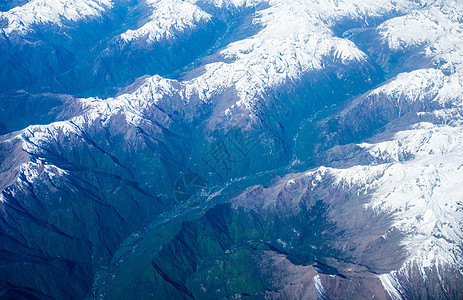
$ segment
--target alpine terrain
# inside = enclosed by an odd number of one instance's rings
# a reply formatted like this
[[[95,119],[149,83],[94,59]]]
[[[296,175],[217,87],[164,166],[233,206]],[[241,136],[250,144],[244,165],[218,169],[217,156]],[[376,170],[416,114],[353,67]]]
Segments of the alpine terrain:
[[[0,3],[0,299],[455,299],[463,299],[463,2],[459,0],[7,0]]]

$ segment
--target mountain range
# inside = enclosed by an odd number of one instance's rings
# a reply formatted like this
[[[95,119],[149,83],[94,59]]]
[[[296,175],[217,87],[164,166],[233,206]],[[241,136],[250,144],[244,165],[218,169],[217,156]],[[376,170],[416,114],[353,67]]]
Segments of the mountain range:
[[[462,299],[463,291],[463,3],[457,0],[94,0],[16,0],[0,4],[0,299]]]

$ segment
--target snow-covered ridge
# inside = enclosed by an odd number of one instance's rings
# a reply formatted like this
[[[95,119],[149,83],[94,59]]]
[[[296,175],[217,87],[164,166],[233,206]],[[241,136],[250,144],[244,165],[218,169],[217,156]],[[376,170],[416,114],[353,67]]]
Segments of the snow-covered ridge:
[[[339,6],[335,11],[334,4],[329,1],[323,3],[296,1],[270,1],[268,8],[258,11],[255,16],[253,22],[261,26],[261,30],[253,36],[230,44],[208,59],[211,63],[204,66],[206,71],[201,76],[182,82],[185,86],[187,96],[196,91],[202,100],[207,101],[218,91],[233,87],[238,95],[238,103],[247,105],[267,88],[292,80],[299,78],[305,73],[314,70],[321,70],[324,59],[335,59],[346,65],[365,62],[367,58],[365,54],[354,45],[351,41],[335,37],[332,31],[324,18],[334,17],[338,19],[345,17],[352,17],[348,6]],[[360,5],[363,10],[377,10],[380,15],[379,6],[368,7]],[[315,11],[314,7],[318,7],[319,11]]]
[[[328,178],[334,176],[339,185],[345,187],[353,187],[357,190],[368,195],[370,199],[363,207],[374,214],[386,214],[392,217],[391,230],[397,230],[404,235],[402,243],[409,255],[398,272],[404,276],[410,276],[409,271],[413,266],[417,266],[421,277],[425,278],[430,270],[442,270],[449,267],[458,268],[463,264],[463,253],[460,246],[463,242],[463,210],[461,199],[463,192],[463,119],[461,115],[461,107],[445,108],[432,113],[439,115],[448,115],[452,121],[447,124],[423,122],[412,125],[409,129],[400,131],[394,134],[392,140],[383,141],[384,133],[370,142],[357,145],[362,149],[352,161],[361,161],[360,157],[373,157],[386,163],[351,167],[346,169],[329,169]],[[391,280],[396,281],[395,274],[385,274],[380,277],[386,289],[400,299],[398,295],[389,284]],[[459,110],[460,114],[455,114],[455,110]],[[383,237],[387,239],[387,231]],[[323,182],[323,176],[319,181]]]
[[[463,252],[461,248],[463,241],[463,204],[460,199],[463,192],[463,117],[452,125],[440,125],[429,123],[419,123],[407,130],[397,132],[391,140],[359,144],[363,151],[375,156],[387,156],[391,158],[387,163],[364,165],[356,165],[347,168],[321,167],[303,173],[287,175],[287,178],[262,192],[255,190],[264,203],[252,202],[254,191],[250,189],[249,195],[239,196],[235,201],[238,206],[262,205],[266,208],[274,209],[282,205],[287,213],[300,209],[299,202],[309,198],[300,196],[306,194],[327,194],[341,190],[343,197],[323,198],[332,208],[331,216],[343,230],[358,232],[358,223],[349,216],[347,222],[342,213],[345,207],[356,207],[351,211],[360,211],[369,216],[388,216],[384,222],[385,230],[381,238],[388,242],[391,232],[399,232],[403,236],[400,242],[407,254],[402,266],[395,272],[378,276],[385,288],[393,299],[401,299],[398,280],[396,276],[397,271],[402,276],[419,276],[425,281],[430,272],[451,268],[458,269],[463,263]],[[403,152],[412,153],[405,159],[398,159],[396,154]],[[418,274],[409,274],[412,266],[418,267]],[[445,109],[440,113],[445,113],[452,109]],[[350,147],[344,147],[345,151],[350,151]],[[357,156],[365,156],[360,152]]]
[[[336,37],[331,28],[337,21],[345,19],[363,20],[366,16],[379,17],[394,13],[406,13],[420,6],[413,1],[391,1],[385,0],[368,3],[361,1],[288,1],[274,0],[268,2],[269,7],[258,11],[254,16],[253,22],[263,28],[254,35],[230,44],[207,59],[209,63],[202,67],[207,71],[198,77],[181,82],[184,87],[184,94],[187,99],[193,94],[198,94],[203,101],[208,101],[219,92],[231,87],[235,90],[239,100],[237,104],[247,106],[267,88],[276,86],[288,81],[296,80],[308,72],[323,69],[325,60],[336,60],[346,65],[367,63],[368,57],[349,40]],[[155,12],[151,20],[141,28],[122,34],[124,40],[134,40],[142,37],[152,41],[169,34],[172,28],[178,28],[158,20],[163,18]],[[193,6],[192,15],[170,14],[172,18],[184,28],[189,28],[190,24],[188,20],[195,18],[208,20],[208,15],[204,16]],[[212,5],[219,7],[223,5],[237,7],[257,5],[261,1],[227,2],[210,1]],[[175,9],[183,10],[182,6],[194,5],[185,1],[182,5],[176,5]],[[166,32],[159,36],[160,28]],[[159,80],[154,77],[148,81]],[[185,78],[193,77],[187,74]],[[154,7],[158,3],[153,1]],[[160,9],[160,14],[165,10]],[[194,71],[190,74],[199,73]]]
[[[194,97],[206,102],[214,101],[216,96],[230,88],[235,89],[237,104],[248,107],[266,88],[278,86],[286,81],[296,80],[308,72],[323,69],[325,61],[336,60],[345,65],[365,63],[369,58],[349,40],[336,37],[331,28],[331,21],[346,18],[361,18],[365,14],[377,16],[395,11],[407,12],[417,6],[407,1],[394,2],[383,0],[370,3],[362,1],[296,1],[273,0],[269,2],[269,7],[257,12],[254,17],[254,22],[261,25],[262,29],[254,35],[230,44],[208,59],[211,63],[205,65],[202,75],[184,81],[168,80],[158,76],[154,76],[148,79],[134,92],[104,101],[96,98],[82,99],[82,103],[88,108],[86,113],[73,119],[73,123],[89,125],[98,118],[106,119],[122,110],[129,124],[135,124],[143,119],[143,114],[160,101],[169,101],[175,93],[177,100],[187,103]],[[459,92],[454,87],[462,88],[458,74],[448,78],[438,70],[428,69],[400,75],[398,79],[376,90],[372,93],[387,93],[391,99],[415,98],[423,101],[435,92],[442,93],[441,100],[458,99]],[[149,39],[156,39],[171,34],[170,30],[176,26],[193,26],[201,19],[207,20],[211,17],[189,2],[171,0],[166,2],[160,1],[151,1],[147,3],[153,7],[153,14],[148,24],[157,24],[155,30],[145,31],[141,28],[132,32],[130,39],[143,36]],[[32,7],[49,2],[43,1],[34,1],[27,4]],[[255,3],[241,2],[233,5],[255,5]],[[88,2],[71,2],[80,7]],[[72,5],[63,3],[63,7],[72,7]],[[401,30],[391,34],[400,35]],[[214,0],[213,5],[220,6]]]
[[[361,17],[363,13],[377,15],[388,13],[392,10],[406,10],[412,7],[407,1],[400,1],[394,5],[386,0],[368,4],[363,1],[274,1],[269,2],[270,6],[256,13],[254,21],[263,27],[256,35],[230,44],[211,57],[212,62],[204,66],[205,70],[202,75],[185,81],[167,80],[158,76],[151,77],[135,92],[104,101],[94,98],[81,101],[89,104],[87,113],[72,120],[77,124],[85,124],[89,126],[98,117],[105,119],[120,111],[124,111],[129,123],[137,123],[142,119],[143,113],[160,101],[168,101],[173,94],[186,103],[195,96],[204,101],[214,101],[214,96],[232,87],[236,91],[238,104],[248,105],[267,88],[282,84],[287,80],[296,80],[304,74],[313,70],[322,70],[324,61],[335,59],[346,65],[366,62],[367,56],[349,40],[336,37],[328,25],[331,18],[339,19],[350,16]],[[395,80],[371,93],[384,93],[396,101],[414,99],[426,101],[430,95],[437,92],[441,94],[437,99],[444,101],[459,99],[461,88],[461,80],[458,73],[450,77],[445,76],[440,70],[429,69],[416,71],[409,74],[402,74]],[[160,32],[167,35],[178,15],[181,26],[185,25],[184,21],[193,26],[199,17],[210,16],[202,12],[189,2],[172,1],[162,3],[157,1],[148,2],[153,6],[153,16],[151,22],[158,22]],[[162,21],[171,20],[172,16],[174,21],[164,28]],[[390,10],[385,10],[380,7],[389,3]],[[29,5],[46,2],[32,1]],[[397,31],[394,35],[399,35],[402,31]],[[184,20],[184,14],[189,17]],[[224,63],[223,58],[228,58]]]
[[[137,29],[133,30],[129,30],[121,35],[121,39],[127,42],[132,41],[141,40],[148,43],[152,43],[164,39],[168,40],[174,38],[178,33],[193,29],[200,23],[210,22],[211,17],[209,14],[203,11],[197,6],[187,1],[173,0],[169,0],[165,1],[161,0],[147,1],[147,5],[152,9],[152,14],[144,25]]]
[[[404,16],[395,18],[387,21],[381,25],[378,29],[384,43],[391,49],[395,51],[403,51],[415,47],[422,47],[424,55],[432,59],[435,65],[443,69],[451,72],[455,70],[455,65],[461,65],[463,61],[463,25],[462,21],[463,15],[463,4],[459,1],[445,1],[441,3],[435,3],[424,9],[413,11]]]
[[[463,262],[463,254],[459,246],[463,243],[463,213],[460,199],[463,192],[463,122],[462,109],[463,83],[461,79],[461,69],[457,69],[453,74],[445,75],[440,69],[423,69],[404,74],[401,74],[388,83],[372,91],[341,113],[347,123],[352,117],[362,120],[365,116],[357,112],[366,110],[356,108],[360,106],[367,107],[374,111],[389,106],[388,101],[395,101],[398,107],[407,108],[408,119],[411,123],[386,127],[390,129],[364,143],[358,145],[360,152],[350,159],[357,162],[362,161],[361,157],[371,157],[386,164],[362,166],[362,172],[355,171],[357,166],[346,169],[332,170],[339,181],[364,186],[366,191],[372,190],[371,201],[365,205],[366,209],[393,215],[393,227],[404,233],[406,237],[403,242],[410,255],[405,265],[416,262],[423,268],[436,267],[440,264],[458,266]],[[428,122],[412,123],[423,115],[429,115]],[[419,111],[431,108],[433,102],[437,103],[432,111]],[[413,106],[417,102],[424,105]]]
[[[387,95],[393,101],[397,101],[397,105],[405,103],[411,104],[416,103],[430,103],[434,101],[442,107],[457,106],[462,106],[461,96],[463,92],[463,82],[462,78],[463,70],[454,71],[456,73],[446,76],[440,69],[421,69],[407,73],[403,73],[398,75],[395,80],[376,89],[369,94],[368,97],[377,97],[381,95]]]
[[[84,19],[98,17],[106,10],[113,6],[112,1],[108,0],[33,0],[22,6],[16,7],[6,12],[0,12],[0,19],[7,19],[7,25],[1,29],[4,34],[8,36],[13,32],[17,32],[24,34],[29,30],[31,26],[41,24],[53,24],[61,26],[63,21],[78,21]]]
[[[353,12],[350,2],[334,3],[330,1],[315,2],[293,1],[278,1],[269,1],[269,7],[258,11],[254,16],[253,22],[262,28],[253,36],[231,43],[206,59],[208,63],[202,67],[206,72],[194,70],[183,77],[187,80],[168,82],[158,76],[150,77],[134,94],[138,97],[127,96],[140,105],[140,99],[158,101],[167,96],[150,89],[160,85],[180,85],[178,92],[186,102],[195,94],[203,101],[210,102],[213,97],[230,88],[235,90],[238,104],[247,106],[267,88],[274,87],[287,81],[296,80],[308,72],[322,69],[325,61],[335,60],[345,65],[363,64],[369,58],[349,40],[336,37],[331,29],[332,21],[344,18],[361,18],[365,14],[373,12],[377,15],[386,14],[393,10],[404,10],[406,1],[393,5],[388,1],[382,1],[389,9],[385,10],[375,3],[370,6],[360,1],[356,4],[356,8]],[[199,9],[194,3],[177,1],[162,2],[152,1],[153,13],[149,22],[138,29],[129,31],[120,36],[126,41],[144,40],[150,43],[169,37],[176,31],[193,29],[198,22],[208,21],[213,17]],[[236,7],[257,5],[259,2],[220,3],[212,1],[213,6],[232,5]]]
[[[428,132],[427,139],[423,140],[422,136],[407,137],[411,139],[421,138],[417,143],[423,143],[430,150],[427,156],[422,155],[412,161],[391,165],[380,180],[372,202],[366,206],[369,208],[393,213],[396,219],[394,226],[407,234],[408,238],[404,241],[413,258],[422,260],[423,266],[430,267],[436,259],[444,259],[448,263],[454,265],[463,261],[463,257],[458,245],[463,242],[463,228],[460,198],[463,192],[463,172],[461,165],[463,154],[460,147],[454,147],[453,143],[461,144],[461,138],[454,137],[455,131],[462,131],[443,127],[438,133]],[[442,149],[446,143],[450,143],[448,153],[442,154]]]
[[[398,132],[391,141],[359,145],[372,155],[396,157],[397,153],[408,152],[413,154],[406,160],[402,159],[382,164],[355,166],[343,169],[330,167],[320,167],[285,182],[286,189],[306,187],[309,193],[320,188],[329,191],[342,189],[348,196],[340,202],[335,198],[331,204],[334,211],[343,209],[343,205],[350,207],[359,205],[354,211],[363,211],[370,216],[387,215],[389,222],[381,238],[388,242],[390,232],[399,232],[403,237],[400,244],[406,250],[406,259],[397,271],[379,276],[384,287],[393,299],[402,299],[399,280],[397,274],[402,278],[420,278],[425,281],[430,272],[442,272],[447,269],[459,269],[463,263],[463,253],[461,247],[463,243],[463,205],[460,198],[463,193],[463,154],[462,139],[463,127],[461,123],[455,126],[437,125],[428,123],[418,124],[412,129]],[[340,228],[356,231],[358,225],[355,221],[347,222],[341,217],[337,223]],[[440,284],[445,285],[445,280],[441,278]],[[411,274],[414,267],[419,272]],[[333,213],[334,219],[339,214]]]

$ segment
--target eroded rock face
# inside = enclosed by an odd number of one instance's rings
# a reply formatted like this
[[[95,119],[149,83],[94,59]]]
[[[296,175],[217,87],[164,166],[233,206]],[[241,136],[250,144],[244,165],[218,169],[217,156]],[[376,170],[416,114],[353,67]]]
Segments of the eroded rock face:
[[[194,298],[369,299],[462,298],[462,229],[461,186],[462,131],[461,102],[461,6],[458,2],[429,4],[415,1],[270,1],[69,1],[31,1],[0,13],[2,67],[0,123],[0,248],[1,254],[0,297],[49,299],[102,298]]]

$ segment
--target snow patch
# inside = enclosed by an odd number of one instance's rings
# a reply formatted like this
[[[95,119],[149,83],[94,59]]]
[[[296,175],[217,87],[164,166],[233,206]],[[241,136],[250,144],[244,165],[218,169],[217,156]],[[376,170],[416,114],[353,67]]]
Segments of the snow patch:
[[[390,297],[394,300],[402,300],[403,298],[399,290],[400,284],[397,280],[394,275],[394,272],[390,272],[392,273],[388,273],[379,275],[378,276],[384,288]]]
[[[321,282],[320,277],[319,275],[315,275],[313,279],[315,286],[318,299],[325,299],[326,297],[326,291]]]

